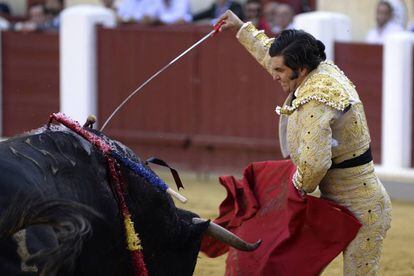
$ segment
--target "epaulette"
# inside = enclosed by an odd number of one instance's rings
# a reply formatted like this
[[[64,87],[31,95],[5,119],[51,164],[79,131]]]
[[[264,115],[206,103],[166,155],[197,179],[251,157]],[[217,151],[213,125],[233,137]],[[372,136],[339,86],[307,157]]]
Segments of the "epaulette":
[[[296,97],[290,106],[286,105],[282,107],[278,107],[276,111],[280,114],[290,115],[292,113],[301,106],[313,100],[320,102],[340,111],[344,111],[350,104],[350,96],[347,92],[343,84],[340,83],[336,78],[325,72],[316,72],[312,74],[296,92]]]

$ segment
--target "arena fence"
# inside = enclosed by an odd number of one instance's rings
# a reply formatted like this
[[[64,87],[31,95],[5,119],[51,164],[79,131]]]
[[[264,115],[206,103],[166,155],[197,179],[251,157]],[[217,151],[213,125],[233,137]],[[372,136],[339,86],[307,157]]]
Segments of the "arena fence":
[[[238,43],[232,34],[221,34],[208,41],[171,68],[156,81],[152,83],[123,109],[107,127],[106,132],[130,146],[143,158],[153,155],[166,159],[179,167],[202,171],[221,170],[239,170],[249,162],[281,158],[278,143],[278,117],[274,111],[275,106],[283,104],[285,95],[271,78]],[[211,29],[207,27],[191,26],[150,28],[131,25],[112,29],[97,28],[97,56],[98,118],[102,122],[118,104],[136,87],[179,53]],[[30,34],[2,32],[3,103],[3,136],[11,136],[39,126],[46,122],[49,114],[59,109],[59,35],[55,33],[36,33]],[[335,43],[336,62],[354,82],[364,103],[373,140],[374,161],[381,163],[381,101],[382,79],[382,47],[355,43]]]

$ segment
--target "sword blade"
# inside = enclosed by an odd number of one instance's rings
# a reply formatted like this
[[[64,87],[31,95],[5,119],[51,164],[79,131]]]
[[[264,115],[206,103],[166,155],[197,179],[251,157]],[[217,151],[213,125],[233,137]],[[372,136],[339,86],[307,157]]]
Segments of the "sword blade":
[[[100,130],[102,132],[110,121],[119,110],[135,95],[140,91],[150,82],[163,72],[193,49],[195,48],[215,33],[217,32],[216,28],[215,30],[213,30],[198,41],[189,48],[181,53],[180,55],[175,58],[162,68],[153,75],[143,83],[136,89],[126,98],[124,100],[111,114],[107,119],[103,125]]]

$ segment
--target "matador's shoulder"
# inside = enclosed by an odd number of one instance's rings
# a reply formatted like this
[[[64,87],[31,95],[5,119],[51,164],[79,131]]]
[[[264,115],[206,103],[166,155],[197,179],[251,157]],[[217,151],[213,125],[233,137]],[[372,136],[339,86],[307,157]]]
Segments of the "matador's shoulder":
[[[280,109],[280,113],[289,115],[301,106],[313,100],[314,101],[320,102],[339,111],[344,111],[349,105],[351,101],[355,101],[358,96],[356,95],[355,87],[338,67],[331,62],[323,62],[313,71],[312,71],[295,93],[296,98],[292,102],[291,106],[285,106]]]

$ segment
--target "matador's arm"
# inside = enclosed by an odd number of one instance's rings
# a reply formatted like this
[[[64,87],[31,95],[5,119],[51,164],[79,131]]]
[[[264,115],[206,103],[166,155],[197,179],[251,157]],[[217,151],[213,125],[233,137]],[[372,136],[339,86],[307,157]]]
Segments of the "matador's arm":
[[[251,22],[244,23],[236,35],[239,41],[253,56],[271,75],[272,71],[270,65],[270,61],[269,50],[270,46],[274,40],[274,38],[270,38],[265,34],[263,30],[258,31]]]
[[[301,106],[296,111],[298,116],[296,121],[292,122],[294,128],[293,135],[298,135],[300,143],[295,153],[291,154],[297,166],[297,170],[294,175],[293,180],[295,187],[309,193],[314,191],[321,181],[331,166],[332,162],[331,160],[332,156],[331,150],[332,144],[332,133],[330,125],[336,118],[338,111],[318,101],[311,101]]]

